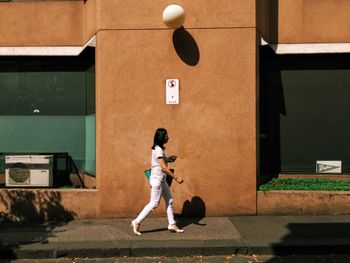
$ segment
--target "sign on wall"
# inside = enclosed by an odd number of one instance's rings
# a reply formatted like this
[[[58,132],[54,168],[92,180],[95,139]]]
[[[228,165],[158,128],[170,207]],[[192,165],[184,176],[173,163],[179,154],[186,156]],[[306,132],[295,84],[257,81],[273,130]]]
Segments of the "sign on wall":
[[[342,162],[340,161],[316,161],[316,173],[341,173]]]
[[[179,104],[179,79],[166,79],[166,104]]]

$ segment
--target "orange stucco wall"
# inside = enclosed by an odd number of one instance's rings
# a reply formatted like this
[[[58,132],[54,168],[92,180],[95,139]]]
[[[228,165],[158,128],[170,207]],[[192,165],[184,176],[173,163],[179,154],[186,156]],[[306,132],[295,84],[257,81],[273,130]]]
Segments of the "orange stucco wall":
[[[0,215],[3,220],[15,221],[48,220],[68,220],[76,218],[93,218],[98,217],[98,191],[95,190],[79,189],[70,190],[66,189],[19,189],[12,188],[8,189],[0,189]]]
[[[326,215],[333,215],[350,214],[350,195],[348,191],[303,191],[283,190],[281,191],[268,191],[266,192],[258,191],[257,196],[257,213],[260,215]]]
[[[302,43],[346,43],[350,42],[350,22],[349,18],[350,10],[350,2],[347,0],[262,0],[257,2],[257,25],[258,29],[269,43],[283,43],[287,44]]]
[[[282,0],[279,5],[279,26],[278,30],[279,40],[280,43],[310,43],[314,42],[319,43],[335,43],[350,42],[350,21],[349,17],[350,11],[350,2],[347,0]]]
[[[261,35],[264,39],[270,43],[277,43],[278,41],[278,0],[258,0],[260,1],[256,1],[256,24],[257,30]]]
[[[350,42],[350,22],[349,18],[350,10],[350,2],[346,0],[286,0],[280,1],[279,8],[279,20],[280,20],[278,32],[280,43],[303,43],[316,42],[320,43],[327,42]]]
[[[255,8],[255,0],[219,0],[176,1],[186,10],[185,30],[175,32],[166,28],[161,18],[164,8],[173,2],[166,0],[144,1],[136,0],[90,0],[86,1],[57,1],[0,3],[0,16],[4,22],[0,24],[0,46],[55,46],[82,45],[96,34],[96,149],[97,167],[96,182],[97,190],[87,191],[35,191],[29,192],[18,190],[0,192],[11,205],[0,207],[0,211],[12,208],[14,213],[23,206],[17,203],[11,204],[11,197],[53,200],[58,208],[77,218],[100,217],[134,217],[149,200],[150,189],[142,170],[149,168],[152,140],[155,129],[162,126],[168,129],[170,138],[167,148],[169,153],[178,155],[178,160],[171,167],[186,180],[183,185],[172,184],[175,213],[180,213],[195,200],[205,211],[206,215],[255,214],[257,210],[256,178],[257,174],[257,72],[257,31],[271,42],[286,43],[296,43],[349,42],[350,36],[348,15],[350,10],[349,0],[260,0]],[[180,82],[180,105],[165,105],[165,80],[169,78],[178,78]],[[45,212],[49,203],[38,202],[27,204]],[[195,63],[186,63],[185,57],[191,56]],[[153,215],[164,214],[163,205]],[[198,51],[195,55],[187,50]],[[182,54],[178,49],[179,45],[183,50]]]
[[[89,0],[84,3],[83,14],[84,20],[83,18],[84,24],[83,29],[84,39],[84,43],[88,41],[89,39],[95,35],[99,27],[98,25],[99,19],[99,6],[97,0]]]
[[[168,127],[170,139],[168,150],[179,157],[174,167],[177,173],[185,178],[183,186],[174,184],[175,202],[175,209],[181,212],[183,202],[197,196],[201,198],[205,204],[207,213],[213,215],[240,213],[255,213],[256,175],[255,144],[255,96],[255,29],[193,29],[189,31],[197,43],[200,53],[199,63],[193,67],[186,65],[177,55],[172,42],[173,30],[165,30],[99,31],[97,35],[98,46],[96,66],[99,70],[97,79],[98,161],[97,159],[101,214],[108,216],[134,216],[149,199],[149,187],[146,182],[142,171],[150,166],[150,149],[156,127]],[[165,105],[165,82],[166,78],[180,78],[180,105]]]
[[[99,191],[99,209],[101,217],[134,217],[148,201],[150,190],[142,171],[149,167],[152,141],[155,128],[166,127],[169,132],[168,152],[179,156],[174,166],[176,174],[180,175],[186,180],[182,186],[175,183],[172,187],[175,199],[174,208],[176,213],[181,213],[185,204],[196,198],[201,201],[207,215],[242,214],[254,214],[256,210],[256,40],[254,1],[225,1],[213,2],[204,0],[194,4],[187,1],[179,1],[187,12],[185,28],[194,41],[199,51],[198,63],[191,66],[182,61],[175,49],[173,41],[174,30],[166,29],[161,19],[162,12],[169,3],[165,1],[157,1],[151,5],[146,1],[98,1],[99,29],[97,35],[96,60],[97,150],[97,187]],[[180,105],[165,105],[165,82],[167,78],[180,78]],[[165,213],[162,207],[157,210],[156,214]]]
[[[0,16],[1,20],[0,27],[0,46],[56,46],[79,45],[84,45],[82,26],[83,28],[83,4],[79,1],[48,1],[50,2],[43,1],[41,2],[20,2],[0,3]]]
[[[255,27],[255,0],[222,0],[218,1],[206,0],[199,0],[193,1],[179,0],[175,3],[182,6],[187,14],[185,28],[203,28],[226,27]],[[99,5],[100,19],[100,28],[105,29],[137,29],[166,28],[161,19],[162,13],[166,6],[174,3],[173,1],[163,0],[156,0],[151,3],[148,1],[131,0],[127,1],[105,0],[97,0]]]
[[[69,192],[60,192],[60,204],[78,217],[131,217],[136,215],[148,201],[150,190],[142,171],[150,166],[151,145],[155,129],[162,126],[168,129],[170,138],[167,148],[168,152],[179,156],[172,168],[186,180],[182,185],[173,184],[172,188],[175,200],[174,207],[176,213],[181,213],[183,207],[194,199],[199,200],[207,215],[244,214],[256,214],[256,49],[255,0],[189,1],[177,1],[186,9],[187,17],[183,33],[187,38],[187,42],[182,39],[173,42],[174,30],[165,28],[161,16],[164,9],[170,2],[166,0],[146,1],[87,0],[89,1],[62,2],[20,3],[15,9],[5,8],[8,13],[30,15],[41,5],[45,6],[68,18],[60,24],[56,22],[41,28],[41,13],[37,18],[32,17],[27,27],[38,28],[37,32],[25,36],[9,37],[1,40],[3,45],[63,45],[85,43],[95,32],[97,37],[96,56],[96,153],[97,160],[96,190],[87,197],[93,199],[91,208],[87,203],[79,206],[78,200],[71,196]],[[166,78],[178,78],[180,82],[180,105],[165,105],[165,82]],[[196,47],[198,52],[195,63],[189,65],[184,62],[182,55],[187,56],[188,49]],[[10,29],[0,28],[0,32],[23,32],[18,21]],[[185,45],[184,54],[178,54],[175,47],[180,44]],[[154,215],[165,213],[162,206]],[[54,34],[50,32],[57,27],[61,28]],[[68,6],[73,7],[68,15]]]

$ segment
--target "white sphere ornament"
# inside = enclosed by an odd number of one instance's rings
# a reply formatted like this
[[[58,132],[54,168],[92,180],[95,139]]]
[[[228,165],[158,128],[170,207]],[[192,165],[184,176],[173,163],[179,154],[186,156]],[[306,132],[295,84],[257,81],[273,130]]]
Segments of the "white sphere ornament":
[[[166,26],[170,28],[176,29],[182,27],[183,24],[185,20],[185,13],[184,9],[180,6],[175,4],[173,4],[166,7],[163,12],[162,18]]]

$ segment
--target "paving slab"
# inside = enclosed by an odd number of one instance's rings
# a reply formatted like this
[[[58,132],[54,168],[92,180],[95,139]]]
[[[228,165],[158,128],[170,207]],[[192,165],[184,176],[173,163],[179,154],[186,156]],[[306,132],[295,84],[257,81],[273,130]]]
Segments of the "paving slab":
[[[236,230],[241,234],[242,242],[246,244],[248,249],[247,254],[255,254],[276,255],[291,254],[344,253],[348,253],[350,246],[350,215],[332,215],[316,216],[304,215],[302,216],[240,216],[230,217],[232,224],[235,225]]]
[[[58,222],[19,224],[0,224],[0,258],[55,258],[70,257],[93,258],[161,256],[172,257],[202,255],[206,256],[215,255],[231,255],[235,254],[248,255],[321,254],[350,253],[350,216],[234,216],[228,217],[185,218],[178,220],[178,225],[184,228],[184,233],[170,233],[167,229],[167,222],[165,218],[148,218],[141,226],[142,236],[135,236],[130,227],[130,219],[75,220],[68,222]]]
[[[7,257],[24,258],[45,258],[68,257],[102,257],[125,256],[145,256],[149,255],[156,256],[184,256],[210,254],[217,254],[221,251],[236,251],[232,246],[237,244],[242,245],[239,241],[241,237],[235,227],[227,217],[209,217],[200,219],[184,218],[178,221],[178,225],[185,229],[185,233],[171,233],[167,228],[167,220],[163,218],[153,218],[145,220],[141,228],[142,236],[135,236],[130,227],[130,219],[75,220],[64,223],[24,224],[17,225],[3,224],[0,233],[0,252]]]

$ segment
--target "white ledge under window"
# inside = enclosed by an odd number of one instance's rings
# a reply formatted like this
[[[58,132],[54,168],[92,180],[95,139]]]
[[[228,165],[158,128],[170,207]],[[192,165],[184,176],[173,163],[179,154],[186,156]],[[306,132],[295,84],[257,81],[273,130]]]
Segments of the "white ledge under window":
[[[261,45],[268,45],[274,50],[276,54],[310,54],[333,53],[350,53],[350,43],[311,43],[289,44],[270,44],[267,42],[262,38],[261,39]]]
[[[92,47],[96,47],[96,38],[94,35],[85,45],[81,46],[55,46],[25,47],[15,46],[17,47],[0,47],[0,56],[77,56],[88,46]]]

